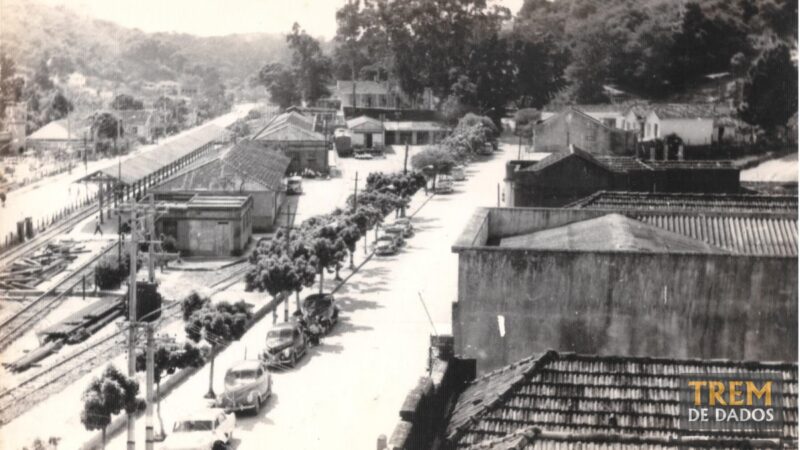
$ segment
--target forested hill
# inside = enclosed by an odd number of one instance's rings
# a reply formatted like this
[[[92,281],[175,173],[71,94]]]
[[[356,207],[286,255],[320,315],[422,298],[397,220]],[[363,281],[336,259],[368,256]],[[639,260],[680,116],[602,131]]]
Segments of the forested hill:
[[[564,74],[571,97],[584,101],[602,101],[602,84],[611,83],[622,89],[649,98],[667,97],[682,92],[707,74],[727,71],[742,77],[763,49],[782,42],[796,49],[798,0],[556,0],[527,0],[515,18],[514,33],[517,37],[531,41],[548,49],[542,52],[557,60],[545,67]]]
[[[286,59],[288,54],[283,31],[273,34],[247,34],[216,37],[199,37],[185,34],[163,33],[145,33],[139,30],[125,28],[112,23],[81,16],[64,7],[43,5],[33,0],[1,0],[0,5],[1,26],[0,37],[4,52],[16,62],[17,72],[32,74],[43,59],[49,60],[51,74],[60,77],[76,71],[86,76],[132,84],[143,81],[177,80],[188,81],[195,77],[205,77],[214,69],[229,87],[245,81],[267,61]]]

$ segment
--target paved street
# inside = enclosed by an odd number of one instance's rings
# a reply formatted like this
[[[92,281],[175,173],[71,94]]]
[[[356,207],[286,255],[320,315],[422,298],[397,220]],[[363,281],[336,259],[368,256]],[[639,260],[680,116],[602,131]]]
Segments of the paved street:
[[[419,291],[425,300],[438,333],[450,332],[450,308],[456,294],[457,258],[449,249],[475,206],[496,204],[496,184],[502,177],[504,157],[498,153],[493,160],[473,164],[468,171],[470,179],[459,184],[454,195],[434,197],[413,220],[419,232],[399,255],[387,258],[374,258],[363,267],[337,295],[342,311],[342,320],[320,346],[310,350],[296,368],[274,373],[274,396],[256,417],[240,417],[235,435],[238,449],[245,450],[269,447],[292,449],[336,449],[373,448],[379,434],[390,434],[397,420],[399,407],[408,391],[425,370],[429,336],[432,330],[418,296]],[[177,416],[193,408],[202,408],[206,401],[201,397],[207,391],[208,375],[207,366],[178,388],[161,404],[166,429]],[[215,390],[221,393],[223,370],[246,353],[252,358],[263,346],[264,338],[272,323],[268,317],[249,331],[245,337],[220,355],[216,361]],[[109,449],[124,449],[124,434],[114,439]],[[236,286],[224,296],[236,300]],[[143,420],[139,420],[139,430],[143,440]],[[514,150],[507,148],[504,156],[510,156]]]

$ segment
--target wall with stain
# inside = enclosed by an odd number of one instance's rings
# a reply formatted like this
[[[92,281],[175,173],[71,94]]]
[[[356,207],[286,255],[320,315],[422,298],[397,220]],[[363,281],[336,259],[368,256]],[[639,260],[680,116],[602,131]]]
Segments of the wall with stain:
[[[654,254],[611,252],[536,251],[488,247],[467,249],[462,247],[459,252],[459,301],[453,305],[453,326],[456,354],[477,360],[479,374],[549,349],[595,354],[714,358],[769,361],[796,361],[798,332],[798,266],[795,258],[694,254]],[[501,336],[498,315],[503,315],[505,335]]]

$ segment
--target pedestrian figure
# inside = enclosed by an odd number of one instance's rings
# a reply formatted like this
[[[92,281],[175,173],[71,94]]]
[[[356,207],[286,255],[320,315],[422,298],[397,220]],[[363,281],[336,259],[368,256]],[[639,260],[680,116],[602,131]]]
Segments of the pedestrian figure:
[[[101,217],[97,216],[96,221],[96,226],[93,235],[96,235],[98,232],[102,238],[103,232],[100,225],[100,218]]]
[[[2,206],[3,208],[5,207],[6,197],[6,193],[4,192],[0,192],[0,202],[2,202]]]
[[[424,192],[427,197],[428,194],[428,185],[427,181],[426,181],[423,186],[424,188]]]

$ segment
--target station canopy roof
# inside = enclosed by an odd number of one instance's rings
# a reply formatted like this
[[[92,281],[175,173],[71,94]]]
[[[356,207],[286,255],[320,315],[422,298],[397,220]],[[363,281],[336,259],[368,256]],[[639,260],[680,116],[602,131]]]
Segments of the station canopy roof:
[[[123,161],[121,165],[111,164],[107,167],[92,173],[81,179],[82,181],[115,180],[130,185],[206,145],[213,142],[218,141],[227,136],[228,130],[213,124],[208,124],[187,131],[171,138],[165,142],[148,151],[141,153]]]

